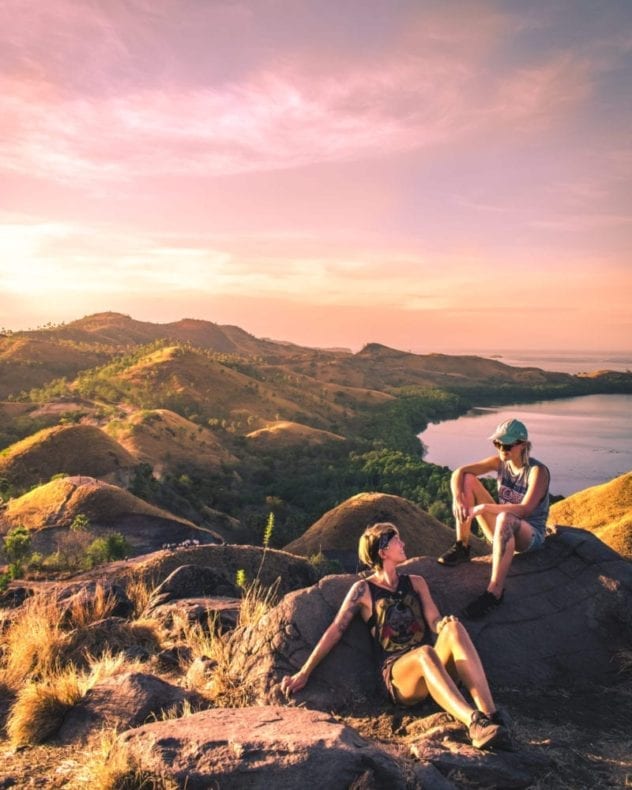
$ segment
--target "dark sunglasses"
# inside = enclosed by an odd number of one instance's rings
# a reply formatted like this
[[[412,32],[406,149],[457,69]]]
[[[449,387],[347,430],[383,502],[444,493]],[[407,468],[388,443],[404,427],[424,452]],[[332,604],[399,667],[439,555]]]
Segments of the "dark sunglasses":
[[[492,443],[497,449],[505,451],[510,451],[514,447],[523,444],[523,441],[519,440],[510,444],[506,444],[496,440]]]

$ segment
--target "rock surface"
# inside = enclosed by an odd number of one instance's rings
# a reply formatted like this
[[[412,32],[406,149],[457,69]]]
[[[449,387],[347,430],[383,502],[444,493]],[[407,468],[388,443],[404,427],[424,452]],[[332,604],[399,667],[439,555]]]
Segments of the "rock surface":
[[[612,656],[629,647],[632,633],[632,566],[588,532],[567,528],[547,539],[541,551],[516,557],[510,570],[504,604],[482,621],[470,622],[463,619],[478,648],[492,685],[532,688],[533,684],[543,687],[591,679],[604,682],[618,670]],[[248,689],[252,699],[264,705],[280,701],[279,683],[283,675],[299,669],[336,612],[355,576],[328,576],[316,586],[290,594],[253,628],[237,630],[231,640],[232,672]],[[297,700],[317,709],[342,710],[357,701],[374,699],[382,693],[377,673],[373,648],[366,626],[357,618],[332,652],[315,670],[307,687],[297,695]],[[419,558],[406,562],[400,570],[425,576],[441,612],[459,613],[465,604],[485,588],[490,572],[490,558],[484,557],[454,568],[444,568],[433,558]]]
[[[55,738],[56,743],[83,743],[89,735],[105,727],[115,727],[120,730],[141,725],[152,715],[157,716],[171,709],[182,710],[185,701],[200,707],[201,701],[198,696],[166,682],[152,675],[136,672],[132,672],[112,677],[94,686],[79,703],[69,711]]]
[[[264,588],[278,581],[278,595],[314,584],[317,579],[316,569],[305,558],[296,556],[283,551],[243,545],[207,545],[180,547],[170,550],[163,550],[124,562],[111,563],[107,568],[108,576],[120,582],[145,580],[154,584],[164,581],[173,572],[183,565],[202,566],[223,574],[229,580],[234,580],[238,571],[243,569],[248,584],[257,579]],[[103,568],[83,574],[81,578],[98,578],[103,575]],[[189,592],[189,595],[205,594]]]
[[[224,571],[210,566],[183,564],[170,573],[153,591],[146,610],[149,613],[153,607],[158,606],[177,599],[209,596],[240,597],[240,590],[233,582]]]
[[[176,638],[183,635],[183,624],[198,624],[204,628],[212,624],[216,630],[221,632],[233,630],[237,624],[242,599],[234,598],[206,597],[178,599],[152,608],[144,613],[142,617],[147,617],[157,621],[160,625],[171,637]]]
[[[172,779],[191,790],[213,787],[288,790],[304,787],[320,787],[332,790],[354,787],[402,789],[410,785],[398,761],[385,751],[363,739],[354,729],[332,719],[330,715],[305,709],[270,706],[249,708],[207,710],[176,721],[155,722],[122,734],[119,740],[127,746],[134,761],[142,771]]]

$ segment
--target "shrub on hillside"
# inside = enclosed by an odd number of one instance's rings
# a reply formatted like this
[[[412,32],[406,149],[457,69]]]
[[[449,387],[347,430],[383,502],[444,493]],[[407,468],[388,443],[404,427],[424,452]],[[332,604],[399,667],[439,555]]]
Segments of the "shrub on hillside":
[[[115,532],[102,537],[96,538],[88,547],[86,551],[86,564],[91,567],[108,562],[123,559],[129,554],[131,548],[129,543],[121,533]]]

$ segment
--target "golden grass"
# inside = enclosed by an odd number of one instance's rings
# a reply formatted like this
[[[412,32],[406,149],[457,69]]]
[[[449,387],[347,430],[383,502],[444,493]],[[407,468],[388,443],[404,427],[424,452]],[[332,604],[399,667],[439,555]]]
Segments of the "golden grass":
[[[601,540],[624,557],[632,558],[632,471],[607,482],[578,492],[551,506],[549,520],[553,523],[578,527],[592,531]]]
[[[229,644],[230,635],[218,633],[216,618],[212,616],[204,626],[198,623],[192,624],[183,619],[177,624],[182,630],[186,644],[191,648],[193,659],[207,658],[213,668],[210,678],[202,661],[193,664],[187,675],[188,686],[210,701],[216,707],[245,707],[253,702],[252,692],[240,676],[234,674],[232,667],[232,654]],[[275,604],[280,578],[266,589],[256,580],[248,587],[242,600],[237,626],[237,629],[255,626]]]
[[[49,674],[43,682],[27,683],[18,693],[7,722],[7,732],[11,743],[15,746],[42,743],[55,733],[59,728],[67,711],[81,699],[87,690],[86,679],[73,668],[69,668],[57,674]]]
[[[73,665],[49,672],[41,681],[27,682],[19,691],[12,707],[7,723],[7,733],[13,746],[31,745],[42,743],[55,734],[61,725],[68,710],[78,703],[92,687],[107,678],[126,672],[137,671],[143,667],[139,662],[132,662],[126,659],[124,655],[107,651],[97,658],[88,655],[89,671],[80,671]]]
[[[174,515],[135,496],[123,488],[88,477],[83,477],[79,483],[74,477],[53,480],[37,487],[22,496],[10,500],[2,515],[8,527],[21,524],[28,529],[40,529],[44,524],[55,523],[59,526],[69,526],[77,515],[84,514],[94,523],[113,524],[120,517],[130,514],[143,515],[165,519],[195,528],[194,524],[179,516]]]
[[[55,675],[61,665],[69,663],[77,667],[87,667],[90,659],[108,652],[117,652],[139,645],[150,651],[158,649],[161,643],[161,634],[155,621],[140,621],[130,622],[107,619],[115,601],[98,584],[94,596],[79,596],[69,605],[42,594],[34,596],[26,601],[22,608],[20,617],[15,619],[2,637],[3,654],[0,681],[16,691],[27,681],[44,681],[50,675]]]
[[[307,557],[322,550],[344,550],[356,553],[359,538],[368,524],[380,521],[389,521],[397,524],[409,557],[426,556],[439,556],[454,542],[454,531],[415,504],[399,496],[375,492],[364,492],[351,497],[326,513],[298,538],[284,547],[285,551]],[[483,541],[473,537],[471,544],[474,554],[479,555],[488,551]]]
[[[90,759],[87,765],[88,786],[94,790],[178,790],[179,784],[168,777],[157,777],[141,770],[131,755],[128,746],[117,739],[117,730],[104,730],[91,753]]]
[[[127,450],[96,426],[86,425],[60,425],[43,429],[17,442],[9,447],[7,452],[0,460],[0,473],[22,490],[50,479],[52,475],[62,472],[72,475],[84,475],[98,477],[115,472],[119,469],[133,466],[134,460]]]
[[[144,611],[156,586],[158,585],[157,579],[152,576],[145,578],[141,576],[135,576],[124,581],[125,592],[134,605],[134,616],[139,617]]]
[[[80,594],[73,596],[68,612],[68,616],[73,627],[80,628],[107,617],[111,614],[116,605],[116,598],[112,593],[108,593],[102,584],[96,584],[94,594],[89,593],[87,590]]]
[[[59,660],[68,641],[68,635],[62,625],[62,619],[59,604],[43,595],[35,595],[23,604],[20,616],[13,621],[3,636],[2,642],[4,649],[2,674],[4,683],[15,689],[22,685],[29,678],[41,678],[52,672]]]

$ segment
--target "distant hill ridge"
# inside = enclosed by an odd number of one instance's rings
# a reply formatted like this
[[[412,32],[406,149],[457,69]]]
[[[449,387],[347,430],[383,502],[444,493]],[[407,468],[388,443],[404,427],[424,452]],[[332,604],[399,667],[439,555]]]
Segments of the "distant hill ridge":
[[[257,364],[282,366],[285,370],[317,380],[321,385],[328,384],[388,393],[394,387],[414,386],[469,387],[473,385],[510,384],[518,387],[543,386],[574,386],[582,391],[632,391],[632,374],[608,371],[581,376],[544,371],[537,368],[516,368],[499,361],[476,356],[456,356],[434,353],[420,355],[393,349],[379,343],[370,343],[355,354],[345,350],[309,348],[285,342],[257,338],[239,327],[190,318],[163,324],[139,321],[120,313],[102,312],[63,325],[11,333],[0,338],[0,399],[34,387],[39,387],[55,378],[76,376],[79,371],[93,368],[122,353],[160,340],[187,344],[218,353],[240,355],[251,359]]]

